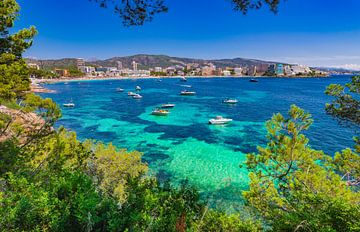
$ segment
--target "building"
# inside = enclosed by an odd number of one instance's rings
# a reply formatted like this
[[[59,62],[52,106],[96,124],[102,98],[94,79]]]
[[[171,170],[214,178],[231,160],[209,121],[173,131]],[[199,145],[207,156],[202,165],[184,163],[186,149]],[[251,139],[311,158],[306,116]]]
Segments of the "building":
[[[56,69],[54,70],[56,74],[57,73],[59,76],[64,77],[69,76],[69,71],[66,69]]]
[[[256,64],[256,71],[257,75],[262,75],[268,71],[269,65],[270,64],[264,64],[260,63],[262,64]]]
[[[117,61],[117,68],[118,70],[122,70],[123,69],[123,65],[121,61]]]
[[[217,68],[217,69],[213,71],[213,75],[217,76],[221,76],[222,75],[222,71],[224,71],[220,68]]]
[[[156,72],[162,72],[163,71],[162,67],[155,67],[154,70]]]
[[[86,74],[91,74],[95,72],[96,71],[94,67],[88,66],[80,66],[79,69],[80,71]]]
[[[250,66],[248,69],[247,74],[250,76],[256,76],[257,72],[257,67],[255,64],[254,66]]]
[[[276,71],[276,64],[271,64],[268,68],[268,72],[267,70],[268,74],[272,75],[275,75]]]
[[[309,67],[300,65],[295,65],[291,67],[293,72],[294,72],[295,75],[302,74],[307,74],[311,72],[311,69]]]
[[[166,68],[166,71],[167,75],[172,76],[173,74],[174,76],[176,72],[176,68],[174,67],[170,67]]]
[[[202,67],[201,72],[203,77],[204,76],[210,76],[214,75],[214,70],[215,72],[216,68],[214,65],[209,65],[211,66],[206,66]]]
[[[236,67],[238,68],[234,68],[234,74],[237,76],[241,76],[243,72],[243,69],[240,67]]]
[[[77,58],[76,60],[76,64],[77,68],[82,67],[80,66],[85,66],[85,60],[82,58]]]
[[[189,70],[193,70],[197,68],[199,68],[200,65],[197,63],[189,63],[187,64],[186,65],[186,69]]]
[[[231,76],[231,71],[227,70],[223,70],[222,72],[223,76]]]
[[[40,66],[38,64],[34,63],[29,63],[27,64],[29,68],[32,68],[38,70],[40,69]]]
[[[134,60],[132,63],[133,71],[137,71],[138,69],[138,62],[137,64]]]
[[[276,67],[275,74],[279,76],[284,75],[284,65],[282,64],[277,64]]]
[[[288,76],[290,76],[295,75],[295,74],[292,69],[290,65],[286,65],[285,67],[284,65],[284,74]]]
[[[177,73],[177,75],[184,76],[185,76],[185,72],[181,70],[178,70]]]

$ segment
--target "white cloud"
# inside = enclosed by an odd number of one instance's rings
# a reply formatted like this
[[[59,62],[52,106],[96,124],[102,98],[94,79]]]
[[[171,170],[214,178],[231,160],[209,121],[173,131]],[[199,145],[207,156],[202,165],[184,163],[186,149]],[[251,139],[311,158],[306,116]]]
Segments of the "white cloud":
[[[338,68],[342,68],[350,70],[360,71],[360,64],[346,64],[342,65],[334,66],[331,67]]]

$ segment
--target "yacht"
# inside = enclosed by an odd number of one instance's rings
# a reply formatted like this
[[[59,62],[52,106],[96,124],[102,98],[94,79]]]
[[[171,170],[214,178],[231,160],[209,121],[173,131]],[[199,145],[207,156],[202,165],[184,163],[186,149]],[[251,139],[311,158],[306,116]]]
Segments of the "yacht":
[[[193,91],[184,90],[182,91],[181,91],[180,95],[191,96],[195,95],[197,93]]]
[[[187,81],[186,77],[182,77],[181,76],[180,81],[185,82]]]
[[[66,107],[75,107],[75,104],[73,103],[64,103],[63,106]]]
[[[238,103],[238,100],[236,99],[231,99],[227,98],[223,100],[223,103],[230,104],[234,104]]]
[[[156,108],[158,109],[154,109],[151,114],[157,116],[167,116],[170,112],[168,110],[160,109]]]
[[[162,103],[161,108],[165,109],[172,108],[176,107],[175,106],[175,104],[172,104],[168,103],[167,104],[163,104]]]
[[[142,99],[143,98],[140,94],[136,94],[132,96],[134,99]]]
[[[233,121],[233,120],[228,118],[224,118],[221,116],[216,116],[216,118],[212,119],[209,120],[209,124],[216,125],[220,125],[227,124]]]
[[[138,95],[136,93],[132,92],[128,92],[128,96],[133,96]]]

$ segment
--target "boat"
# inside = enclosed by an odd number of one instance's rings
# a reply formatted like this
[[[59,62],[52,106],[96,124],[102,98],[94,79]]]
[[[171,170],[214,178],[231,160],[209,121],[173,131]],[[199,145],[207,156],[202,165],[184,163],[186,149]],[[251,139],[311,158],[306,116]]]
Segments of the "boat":
[[[187,81],[186,77],[182,77],[181,76],[180,81],[185,82]]]
[[[248,81],[252,82],[258,82],[258,80],[254,78],[253,78]]]
[[[143,98],[140,94],[136,94],[132,96],[134,99],[142,99]]]
[[[116,91],[119,92],[123,92],[125,90],[121,88],[117,88]]]
[[[75,104],[73,103],[64,103],[63,106],[66,107],[75,107]]]
[[[188,88],[191,88],[193,86],[189,85],[180,85],[180,86]]]
[[[151,114],[157,116],[167,116],[170,112],[168,110],[160,109],[156,108],[158,109],[154,109]]]
[[[193,91],[184,90],[182,91],[181,91],[180,95],[191,96],[195,95],[197,93]]]
[[[216,125],[220,125],[227,124],[233,121],[233,120],[228,118],[224,118],[221,116],[216,116],[215,119],[211,119],[209,120],[209,124]]]
[[[141,87],[140,86],[136,86],[135,89],[136,91],[140,91],[141,89]]]
[[[138,95],[136,93],[132,92],[128,92],[128,96],[133,96]]]
[[[238,100],[236,99],[231,99],[227,98],[223,100],[223,103],[230,104],[234,104],[238,103]]]
[[[168,103],[167,104],[163,104],[162,103],[161,108],[165,109],[172,108],[176,107],[175,106],[175,104],[172,104]]]

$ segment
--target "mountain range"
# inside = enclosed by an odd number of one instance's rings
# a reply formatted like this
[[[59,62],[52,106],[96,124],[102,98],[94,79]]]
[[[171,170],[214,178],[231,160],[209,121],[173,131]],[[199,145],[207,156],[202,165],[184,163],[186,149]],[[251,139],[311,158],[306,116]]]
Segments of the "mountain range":
[[[277,64],[282,62],[276,62],[259,60],[255,59],[238,58],[228,59],[203,59],[187,58],[173,57],[165,55],[154,55],[141,54],[137,55],[120,57],[114,57],[109,59],[101,60],[96,60],[86,61],[86,65],[89,65],[97,67],[101,66],[104,67],[117,67],[118,61],[122,62],[123,68],[132,68],[132,62],[134,61],[139,64],[138,69],[147,69],[155,67],[160,67],[164,68],[166,67],[178,65],[185,66],[190,63],[196,63],[201,66],[205,66],[206,64],[211,63],[220,68],[231,67],[258,66],[264,65]],[[40,60],[27,58],[27,62],[35,63],[39,64],[41,68],[45,69],[64,68],[76,68],[76,58],[51,59],[45,60]]]

